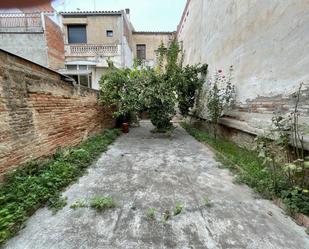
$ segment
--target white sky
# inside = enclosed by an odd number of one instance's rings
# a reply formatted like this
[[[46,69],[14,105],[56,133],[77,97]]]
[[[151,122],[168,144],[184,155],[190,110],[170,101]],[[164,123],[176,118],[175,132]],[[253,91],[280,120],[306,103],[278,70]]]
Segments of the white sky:
[[[60,11],[67,10],[65,11],[81,9],[82,10],[115,10],[115,11],[127,8],[130,8],[131,16],[131,21],[133,25],[137,31],[175,31],[180,20],[183,10],[185,6],[186,0],[54,0],[53,6],[56,10]]]

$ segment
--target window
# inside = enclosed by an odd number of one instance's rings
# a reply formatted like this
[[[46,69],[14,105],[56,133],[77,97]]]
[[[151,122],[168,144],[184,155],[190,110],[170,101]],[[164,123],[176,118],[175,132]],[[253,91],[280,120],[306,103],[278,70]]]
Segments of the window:
[[[79,75],[79,83],[80,85],[88,87],[88,75]]]
[[[137,52],[137,59],[140,61],[142,61],[146,59],[146,45],[144,44],[139,44],[136,46]]]
[[[67,70],[77,70],[77,65],[66,65]]]
[[[92,86],[92,79],[91,74],[84,74],[80,75],[67,75],[70,77],[74,79],[78,85],[79,85],[91,88]]]
[[[68,43],[87,43],[86,26],[87,25],[69,25],[67,26],[68,30]]]
[[[87,70],[88,69],[87,65],[79,65],[79,70]]]
[[[107,30],[106,32],[106,36],[109,37],[113,37],[113,30]]]

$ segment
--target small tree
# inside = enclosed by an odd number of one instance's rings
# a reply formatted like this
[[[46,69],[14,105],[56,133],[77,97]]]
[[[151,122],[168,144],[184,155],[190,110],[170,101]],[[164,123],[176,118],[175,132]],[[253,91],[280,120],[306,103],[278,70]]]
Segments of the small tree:
[[[220,118],[224,113],[224,112],[232,107],[234,103],[235,87],[231,84],[233,67],[231,66],[229,70],[229,74],[228,79],[222,72],[222,70],[218,70],[215,74],[214,79],[209,81],[209,88],[207,98],[207,105],[208,115],[213,126],[213,131],[215,139],[217,136],[218,123]]]

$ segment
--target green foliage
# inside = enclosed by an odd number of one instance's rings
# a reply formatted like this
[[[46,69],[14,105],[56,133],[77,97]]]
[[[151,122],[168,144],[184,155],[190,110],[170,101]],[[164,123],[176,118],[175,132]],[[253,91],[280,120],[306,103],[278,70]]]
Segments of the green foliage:
[[[229,76],[227,77],[222,73],[222,69],[217,71],[214,77],[214,80],[210,80],[208,84],[209,89],[208,90],[207,99],[206,104],[207,102],[207,109],[209,118],[213,126],[214,137],[217,138],[217,129],[219,118],[223,115],[225,110],[227,110],[232,107],[234,103],[235,87],[231,84],[233,68],[231,65],[229,71]]]
[[[59,197],[60,191],[74,181],[83,174],[85,170],[102,152],[106,150],[108,145],[113,142],[120,133],[119,130],[106,130],[104,133],[91,137],[83,142],[75,148],[69,149],[62,152],[58,152],[54,159],[41,161],[37,160],[29,163],[6,175],[4,182],[0,188],[0,244],[4,242],[22,228],[24,223],[30,215],[34,213],[40,207],[48,202],[53,209],[57,210],[63,205],[65,201]]]
[[[189,111],[194,105],[197,94],[203,82],[201,75],[205,75],[207,71],[207,66],[203,65],[190,66],[182,67],[180,56],[180,49],[177,41],[173,40],[167,49],[162,42],[158,50],[158,66],[154,69],[135,66],[133,70],[127,69],[119,69],[111,68],[107,74],[103,75],[100,81],[100,97],[103,104],[116,107],[114,114],[115,117],[127,116],[130,113],[138,113],[144,111],[148,111],[152,124],[156,127],[155,131],[164,132],[172,129],[171,120],[176,112],[176,106],[178,105],[182,114],[187,115]]]
[[[203,205],[207,207],[211,207],[211,203],[210,199],[206,196],[204,196],[203,201]]]
[[[177,75],[178,75],[177,93],[178,97],[178,105],[180,112],[183,116],[187,116],[192,108],[194,107],[198,94],[200,91],[205,79],[207,72],[208,65],[206,64],[201,66],[199,65],[194,65],[192,66],[188,65],[180,69]]]
[[[156,209],[154,208],[148,208],[146,212],[146,216],[147,218],[152,220],[155,219]]]
[[[230,161],[234,164],[239,166],[241,170],[234,167],[234,170],[238,172],[238,180],[246,184],[251,187],[256,191],[260,193],[263,197],[268,198],[278,197],[283,199],[284,202],[290,210],[293,210],[309,215],[309,192],[308,188],[295,186],[291,186],[287,178],[283,175],[281,170],[276,171],[275,180],[274,179],[274,173],[265,163],[265,159],[261,158],[258,154],[253,151],[250,151],[240,147],[233,143],[223,139],[213,139],[208,133],[192,127],[190,125],[183,123],[182,125],[187,131],[191,135],[201,142],[205,142],[209,144],[220,153],[222,154]],[[230,163],[227,167],[233,167]],[[226,165],[226,160],[222,162]],[[219,154],[217,158],[221,158]]]
[[[53,214],[55,214],[59,211],[64,207],[67,205],[67,197],[63,197],[59,195],[54,196],[49,199],[47,203],[48,208],[52,211]]]
[[[127,69],[121,69],[111,68],[107,73],[103,75],[100,81],[100,96],[101,102],[105,105],[113,107],[117,107],[116,111],[113,113],[114,117],[118,117],[128,115],[132,112],[132,113],[136,113],[140,111],[143,107],[143,99],[141,95],[143,90],[143,84],[147,77],[147,71],[143,69],[144,70],[139,70],[135,67],[133,70]]]
[[[87,203],[84,201],[78,200],[76,201],[72,204],[71,204],[70,208],[75,209],[73,210],[80,208],[84,208],[88,207]]]
[[[294,188],[283,191],[282,190],[281,196],[285,205],[286,205],[291,213],[296,212],[300,212],[308,215],[309,213],[309,193],[308,189],[303,189],[299,187],[294,187]]]
[[[181,204],[177,203],[174,209],[174,216],[175,216],[181,213],[183,209],[183,206]]]
[[[111,196],[98,196],[94,198],[90,201],[90,207],[95,209],[101,212],[107,209],[110,209],[116,207],[116,204],[114,200]]]

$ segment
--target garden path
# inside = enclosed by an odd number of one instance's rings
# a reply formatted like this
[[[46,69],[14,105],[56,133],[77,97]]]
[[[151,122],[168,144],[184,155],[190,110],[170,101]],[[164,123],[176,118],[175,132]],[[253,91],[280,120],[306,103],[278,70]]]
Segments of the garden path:
[[[69,187],[63,194],[68,197],[68,205],[54,215],[46,208],[39,209],[28,221],[24,229],[6,244],[6,249],[74,249],[89,248],[112,249],[116,248],[129,249],[193,248],[200,249],[204,248],[305,249],[309,249],[309,238],[304,229],[297,225],[270,201],[257,198],[247,186],[233,184],[233,177],[228,170],[218,168],[219,163],[215,160],[212,152],[205,146],[195,140],[178,126],[171,137],[150,133],[152,126],[147,122],[142,122],[141,127],[132,129],[129,134],[121,136],[101,157],[78,182]],[[69,206],[77,200],[88,200],[97,195],[111,195],[117,201],[117,207],[101,213],[88,208],[73,209]],[[170,219],[165,222],[162,221],[162,213],[175,207],[178,202],[185,207],[177,217],[171,213]],[[156,208],[155,220],[148,219],[145,214],[148,208]],[[205,196],[212,202],[210,208],[204,205]]]

